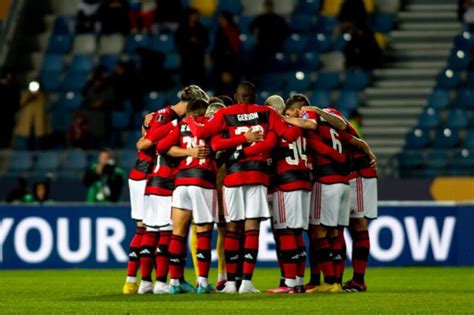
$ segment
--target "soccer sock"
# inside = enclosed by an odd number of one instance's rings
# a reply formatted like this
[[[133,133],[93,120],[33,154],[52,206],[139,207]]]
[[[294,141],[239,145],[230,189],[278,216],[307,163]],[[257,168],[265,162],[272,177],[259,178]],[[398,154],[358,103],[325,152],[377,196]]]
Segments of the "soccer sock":
[[[310,268],[310,284],[315,285],[320,285],[321,271],[321,266],[317,263],[315,250],[316,246],[315,245],[316,239],[310,239],[310,248],[309,252]]]
[[[286,286],[291,287],[295,286],[299,256],[297,244],[295,235],[293,231],[289,230],[280,230],[276,232],[279,242],[285,274],[285,282]]]
[[[184,266],[186,258],[186,238],[178,235],[172,234],[169,249],[169,259],[170,281],[170,285],[179,285],[181,279],[183,278]]]
[[[363,231],[351,231],[351,235],[353,239],[352,263],[353,265],[353,280],[360,284],[365,284],[365,274],[367,266],[368,259],[370,251],[370,243],[369,234],[367,230]]]
[[[140,249],[141,245],[142,237],[145,231],[145,227],[138,227],[135,234],[130,243],[129,254],[129,260],[127,270],[127,282],[136,282],[136,278],[138,269],[140,265]]]
[[[155,254],[156,248],[158,241],[158,231],[146,231],[142,237],[141,247],[140,254],[140,265],[142,280],[145,281],[151,282],[152,271],[154,267],[155,263]]]
[[[255,267],[258,254],[259,240],[259,230],[249,230],[245,232],[245,236],[244,255],[243,260],[244,258],[243,267],[243,280],[252,280],[252,278]]]
[[[195,271],[196,279],[199,277],[199,271],[198,264],[197,251],[198,243],[197,238],[196,225],[192,224],[191,236],[190,243],[190,250],[193,263],[194,271]]]
[[[226,275],[225,256],[224,246],[225,240],[225,235],[226,231],[225,227],[218,227],[218,233],[216,247],[218,262],[217,269],[218,273],[218,277],[217,282],[222,281],[226,279]]]
[[[199,280],[199,284],[204,287],[207,287],[208,283],[207,282],[210,267],[211,259],[211,246],[212,232],[202,232],[197,234],[197,254],[199,274],[198,278]]]
[[[237,271],[236,275],[237,285],[240,286],[239,282],[241,282],[243,277],[243,272],[244,256],[245,238],[246,238],[245,233],[240,233],[240,250],[239,257],[237,265]]]
[[[332,261],[335,275],[336,279],[336,282],[341,283],[345,264],[345,256],[343,252],[344,238],[343,233],[343,229],[340,229],[338,233],[342,233],[342,236],[340,235],[333,237],[329,239],[332,255]]]
[[[280,247],[280,241],[278,235],[277,236],[278,230],[273,230],[275,242],[276,248],[275,247],[276,251],[277,259],[280,270],[280,280],[279,287],[284,287],[285,285],[285,272],[284,268],[283,259]]]
[[[171,238],[171,231],[160,231],[159,234],[159,240],[158,245],[156,251],[156,280],[162,282],[166,283],[169,269],[169,246]]]
[[[236,281],[237,267],[239,261],[240,249],[240,233],[231,231],[226,231],[224,249],[225,247],[225,259],[226,263],[227,281]]]
[[[324,277],[324,281],[329,284],[334,284],[336,279],[335,278],[334,270],[332,262],[330,257],[331,251],[327,236],[323,238],[317,239],[313,242],[314,246],[312,249],[314,252],[316,262],[320,267],[320,268],[323,273]]]
[[[300,230],[295,232],[295,236],[297,245],[297,249],[299,254],[299,258],[297,270],[297,281],[296,285],[299,286],[304,284],[304,279],[306,260],[307,255],[306,251],[306,247],[302,230]]]

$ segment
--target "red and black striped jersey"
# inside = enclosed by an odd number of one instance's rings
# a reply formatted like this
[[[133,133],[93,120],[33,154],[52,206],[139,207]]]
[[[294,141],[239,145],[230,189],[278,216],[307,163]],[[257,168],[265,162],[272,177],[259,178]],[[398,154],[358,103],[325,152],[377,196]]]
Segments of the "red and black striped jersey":
[[[181,159],[178,166],[175,181],[175,186],[198,186],[209,189],[215,189],[216,187],[217,162],[212,157],[202,158],[185,157]],[[158,153],[164,155],[174,146],[178,146],[182,148],[189,149],[199,146],[210,146],[209,141],[204,141],[193,136],[189,128],[188,124],[184,122],[180,122],[164,139],[159,142],[158,147]],[[204,123],[209,119],[205,117],[197,117],[195,122]]]

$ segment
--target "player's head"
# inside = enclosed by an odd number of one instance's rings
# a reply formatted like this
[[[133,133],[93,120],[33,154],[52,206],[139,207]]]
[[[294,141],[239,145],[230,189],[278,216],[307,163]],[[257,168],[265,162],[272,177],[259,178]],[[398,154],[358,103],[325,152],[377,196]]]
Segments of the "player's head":
[[[205,91],[198,86],[196,85],[190,85],[183,88],[183,89],[180,94],[180,101],[183,102],[188,102],[195,99],[203,99],[207,101],[209,97]]]
[[[197,117],[202,116],[205,114],[209,104],[206,99],[194,99],[189,102],[188,101],[186,112],[187,110],[187,115],[189,115]]]
[[[251,104],[255,104],[256,102],[256,89],[254,85],[254,84],[248,81],[242,81],[237,87],[236,94],[235,92],[234,98],[237,104],[238,103]]]
[[[305,95],[297,93],[298,94],[294,94],[288,98],[286,103],[285,114],[291,117],[298,117],[302,107],[305,106],[310,106],[310,104],[309,100]]]
[[[98,163],[103,166],[109,163],[114,163],[115,155],[112,149],[108,148],[102,148],[99,153],[98,159]]]
[[[226,95],[221,95],[217,97],[222,100],[222,101],[225,106],[230,106],[234,104],[234,100],[230,97]]]
[[[283,114],[283,113],[285,109],[285,102],[281,96],[277,95],[273,95],[269,97],[268,97],[265,102],[264,105],[270,106],[271,107],[276,110],[279,114]]]

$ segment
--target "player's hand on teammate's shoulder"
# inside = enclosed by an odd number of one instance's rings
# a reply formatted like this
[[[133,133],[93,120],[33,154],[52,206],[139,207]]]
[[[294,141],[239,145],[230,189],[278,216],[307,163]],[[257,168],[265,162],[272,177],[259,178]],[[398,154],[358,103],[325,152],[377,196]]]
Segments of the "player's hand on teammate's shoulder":
[[[148,113],[150,114],[145,115],[143,125],[146,129],[147,128],[150,126],[150,123],[152,119],[154,114],[152,113]]]
[[[377,170],[377,159],[375,155],[375,154],[372,153],[369,157],[370,157],[370,166],[376,170]]]
[[[251,143],[261,141],[263,141],[263,134],[261,130],[255,130],[249,129],[244,135],[247,142],[247,143]]]
[[[197,146],[193,148],[189,149],[190,156],[194,158],[207,158],[209,155],[210,151],[208,147],[204,146],[200,145],[202,146]]]

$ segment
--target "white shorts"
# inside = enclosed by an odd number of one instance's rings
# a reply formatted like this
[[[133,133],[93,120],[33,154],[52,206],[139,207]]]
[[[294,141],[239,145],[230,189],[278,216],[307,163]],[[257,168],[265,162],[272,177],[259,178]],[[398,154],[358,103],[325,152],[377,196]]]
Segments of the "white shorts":
[[[270,213],[267,198],[267,187],[260,185],[244,185],[246,186],[234,187],[223,187],[223,193],[224,215],[226,219],[226,222],[241,221],[247,219],[266,219],[270,217]]]
[[[329,185],[315,182],[313,186],[311,201],[310,219],[309,224],[314,225],[322,225],[330,227],[343,226],[349,226],[350,208],[349,202],[350,196],[350,190],[349,185],[338,183]]]
[[[298,190],[296,191],[291,191],[287,192],[283,191],[276,191],[273,195],[273,225],[275,229],[284,229],[288,228],[293,229],[307,229],[308,227],[309,216],[311,197],[311,192],[302,190]]]
[[[142,221],[143,220],[145,204],[144,200],[145,198],[145,189],[147,180],[136,180],[128,179],[129,187],[130,198],[131,212],[131,218],[138,221]]]
[[[171,196],[167,196],[147,195],[145,198],[145,211],[144,215],[143,222],[147,227],[156,228],[161,231],[165,231],[172,230],[171,209]]]
[[[369,219],[373,219],[377,218],[378,213],[377,204],[378,197],[377,182],[377,178],[370,178],[356,177],[350,181],[350,218],[361,218],[365,217]]]
[[[202,224],[218,222],[218,212],[217,191],[214,189],[207,189],[197,186],[179,186],[174,189],[171,206],[175,208],[192,211],[193,221],[196,224]]]

